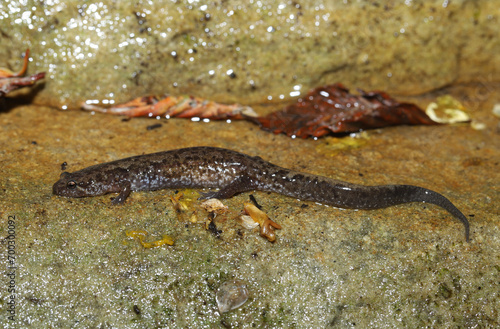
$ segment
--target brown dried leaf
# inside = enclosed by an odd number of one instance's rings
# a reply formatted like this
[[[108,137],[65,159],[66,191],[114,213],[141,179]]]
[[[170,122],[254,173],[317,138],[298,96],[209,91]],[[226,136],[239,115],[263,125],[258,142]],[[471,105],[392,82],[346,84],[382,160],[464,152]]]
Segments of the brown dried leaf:
[[[284,110],[271,113],[265,117],[249,118],[247,119],[260,125],[262,129],[276,133],[284,133],[289,136],[294,136],[303,138],[312,137],[320,137],[330,133],[346,133],[369,129],[405,124],[414,125],[418,124],[433,125],[438,124],[430,119],[420,108],[413,104],[407,103],[400,103],[385,93],[376,91],[367,93],[361,90],[359,96],[351,94],[341,83],[316,88],[292,105],[288,106]]]
[[[24,58],[23,66],[19,72],[15,73],[5,68],[0,68],[0,98],[4,97],[7,94],[15,90],[23,87],[32,85],[39,80],[45,78],[45,72],[38,73],[27,77],[20,77],[26,73],[29,60],[29,49],[27,49],[25,53]]]
[[[1,98],[8,94],[8,93],[20,88],[27,86],[31,86],[39,80],[43,79],[45,76],[45,72],[41,72],[27,77],[20,77],[4,78],[0,79],[0,98]]]

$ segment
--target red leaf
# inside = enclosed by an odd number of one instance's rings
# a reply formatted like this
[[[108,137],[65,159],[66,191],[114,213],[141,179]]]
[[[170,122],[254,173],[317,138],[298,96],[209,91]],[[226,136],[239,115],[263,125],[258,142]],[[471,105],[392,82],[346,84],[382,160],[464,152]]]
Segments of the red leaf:
[[[348,133],[363,130],[403,124],[415,125],[419,124],[432,125],[438,124],[430,119],[418,106],[410,103],[400,103],[385,93],[376,91],[367,93],[361,90],[359,96],[351,94],[341,83],[320,87],[313,90],[295,104],[288,106],[284,110],[271,113],[265,117],[246,118],[250,121],[258,123],[262,129],[276,133],[284,133],[289,136],[295,136],[303,138],[312,137],[320,137],[329,133]]]

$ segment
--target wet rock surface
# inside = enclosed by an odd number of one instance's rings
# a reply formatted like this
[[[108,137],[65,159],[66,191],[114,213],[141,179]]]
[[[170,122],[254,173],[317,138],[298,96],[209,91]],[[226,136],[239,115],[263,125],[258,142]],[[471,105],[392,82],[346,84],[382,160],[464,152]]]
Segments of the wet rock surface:
[[[25,47],[32,49],[29,73],[47,71],[46,82],[5,101],[0,112],[0,243],[0,260],[7,272],[1,279],[0,323],[7,327],[194,327],[198,328],[307,327],[499,327],[500,183],[500,121],[491,111],[500,101],[498,79],[497,1],[413,2],[385,6],[372,1],[318,3],[314,2],[229,1],[206,4],[195,1],[142,3],[68,2],[3,1],[0,7],[0,67],[19,69]],[[462,225],[443,210],[426,204],[411,204],[371,211],[343,210],[258,191],[252,194],[272,220],[281,225],[273,244],[236,221],[251,193],[244,193],[224,202],[230,209],[207,225],[205,212],[198,210],[195,191],[180,191],[193,198],[184,212],[177,211],[170,199],[175,190],[133,193],[123,206],[112,206],[111,195],[73,200],[52,195],[52,186],[63,170],[74,171],[91,165],[139,154],[200,145],[224,147],[260,157],[285,167],[366,185],[395,183],[419,185],[442,193],[470,218],[471,243],[464,242]],[[281,108],[273,102],[306,92],[312,87],[338,81],[350,86],[409,95],[436,89],[453,82],[457,85],[415,97],[402,97],[424,108],[442,94],[451,94],[471,112],[472,124],[388,128],[345,137],[301,140],[269,134],[246,122],[198,122],[141,118],[131,120],[79,111],[62,112],[45,105],[73,109],[86,99],[119,103],[144,94],[177,93],[253,105],[260,114]],[[238,308],[220,315],[215,295],[223,283],[241,279],[248,290],[248,300]],[[126,234],[132,231],[148,231],[152,242],[167,234],[175,240],[174,245],[147,249]],[[15,322],[10,321],[10,301],[15,300]]]
[[[485,124],[485,130],[475,130],[466,124],[445,126],[397,127],[341,139],[330,137],[319,140],[295,140],[282,135],[270,135],[245,122],[193,122],[178,119],[164,120],[162,127],[152,130],[146,128],[157,120],[140,118],[124,121],[120,118],[78,111],[61,112],[47,107],[13,106],[0,114],[2,157],[0,194],[2,244],[1,263],[7,265],[8,216],[15,216],[15,273],[17,325],[22,327],[35,323],[40,327],[101,326],[140,328],[149,327],[369,327],[430,326],[493,327],[498,325],[500,304],[498,290],[500,237],[499,198],[499,119],[491,114],[498,86],[476,85],[445,90],[469,107],[474,121]],[[250,193],[242,194],[224,202],[230,211],[213,219],[218,235],[207,229],[204,212],[197,213],[198,223],[192,223],[191,213],[199,201],[189,204],[187,216],[179,215],[169,198],[176,191],[134,192],[123,206],[112,206],[109,195],[94,198],[70,199],[51,195],[51,187],[63,170],[74,171],[93,164],[143,153],[200,145],[201,138],[202,144],[229,148],[259,156],[283,166],[362,184],[401,183],[419,185],[438,191],[452,200],[469,218],[471,225],[471,243],[464,242],[462,225],[443,210],[431,205],[411,204],[373,211],[343,210],[266,193],[252,193],[267,214],[282,227],[274,243],[270,243],[256,231],[247,231],[236,221]],[[215,295],[222,284],[231,280],[244,280],[250,296],[241,307],[220,315]],[[166,233],[175,240],[175,245],[146,249],[125,233],[131,230],[146,230],[154,241]],[[3,276],[0,322],[9,325],[7,309],[9,277]],[[407,99],[424,107],[437,94]]]
[[[386,3],[370,1],[246,1],[234,0],[208,3],[190,0],[120,3],[109,1],[54,1],[46,2],[5,0],[0,7],[0,66],[20,67],[21,55],[28,46],[32,51],[29,73],[47,71],[46,86],[36,97],[36,103],[71,109],[76,108],[85,100],[97,100],[106,104],[123,102],[147,94],[193,95],[218,101],[251,105],[302,95],[317,86],[340,82],[354,88],[387,90],[396,95],[418,94],[443,87],[452,83],[478,81],[485,82],[500,81],[500,42],[498,36],[498,1],[411,1]]]

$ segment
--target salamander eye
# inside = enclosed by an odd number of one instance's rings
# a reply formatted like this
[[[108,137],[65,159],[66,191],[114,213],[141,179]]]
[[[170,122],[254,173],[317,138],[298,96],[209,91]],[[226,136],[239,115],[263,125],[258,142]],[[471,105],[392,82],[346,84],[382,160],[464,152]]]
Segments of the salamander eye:
[[[75,181],[72,180],[67,183],[67,187],[70,189],[72,189],[76,188],[77,184]]]

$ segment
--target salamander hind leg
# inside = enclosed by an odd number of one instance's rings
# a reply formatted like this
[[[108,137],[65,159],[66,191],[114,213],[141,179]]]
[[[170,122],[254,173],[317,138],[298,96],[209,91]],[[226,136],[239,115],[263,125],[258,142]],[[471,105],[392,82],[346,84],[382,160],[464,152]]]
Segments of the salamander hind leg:
[[[242,176],[233,181],[227,185],[222,187],[220,190],[201,193],[200,194],[199,200],[215,198],[218,199],[227,199],[239,193],[253,190],[255,187],[250,178],[246,176]]]

